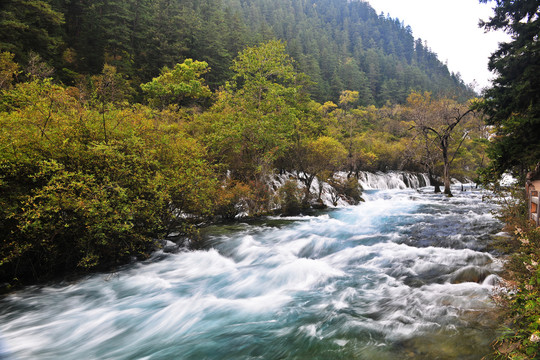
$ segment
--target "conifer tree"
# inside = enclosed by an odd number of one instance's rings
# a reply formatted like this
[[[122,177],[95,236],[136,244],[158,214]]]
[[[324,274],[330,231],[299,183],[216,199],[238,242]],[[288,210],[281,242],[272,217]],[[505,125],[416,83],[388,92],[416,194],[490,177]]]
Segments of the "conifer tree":
[[[497,136],[490,142],[489,154],[492,161],[485,175],[490,176],[499,176],[504,172],[510,170],[521,177],[540,160],[540,44],[538,40],[540,32],[540,19],[538,15],[540,10],[540,3],[535,0],[498,0],[494,16],[480,24],[487,30],[494,30],[503,29],[512,36],[511,41],[500,44],[499,49],[490,57],[489,68],[498,74],[491,87],[484,95],[485,99],[482,108],[489,117],[488,124],[495,127]],[[490,0],[480,0],[484,3]]]
[[[18,62],[24,63],[28,60],[28,55],[31,51],[38,54],[43,58],[47,60],[53,60],[58,54],[58,49],[62,42],[60,34],[60,27],[64,21],[63,14],[54,9],[50,4],[50,2],[45,0],[3,0],[0,4],[0,51],[7,51],[14,54]]]

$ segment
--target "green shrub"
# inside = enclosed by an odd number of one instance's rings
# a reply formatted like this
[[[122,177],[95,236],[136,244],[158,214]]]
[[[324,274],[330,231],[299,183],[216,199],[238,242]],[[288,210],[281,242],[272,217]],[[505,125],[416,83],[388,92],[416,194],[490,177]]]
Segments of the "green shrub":
[[[540,230],[530,223],[527,219],[527,206],[523,195],[523,189],[511,189],[510,193],[505,193],[498,197],[500,208],[498,216],[506,225],[505,230],[511,234],[511,238],[505,238],[496,244],[498,248],[508,255],[505,265],[506,272],[505,277],[506,289],[496,294],[495,298],[501,306],[506,316],[506,321],[508,325],[494,345],[493,359],[535,359],[540,358]]]
[[[0,133],[0,282],[32,282],[75,271],[105,268],[128,262],[133,257],[146,257],[154,249],[155,239],[171,231],[189,232],[193,223],[210,214],[216,198],[217,182],[211,166],[207,163],[205,150],[198,142],[183,131],[182,124],[145,107],[118,108],[110,103],[104,111],[78,101],[76,89],[57,86],[47,81],[34,81],[17,85],[14,89],[4,92],[4,109],[10,109],[0,113],[0,128],[7,130]]]
[[[298,186],[298,182],[291,180],[287,180],[279,190],[279,194],[281,210],[282,214],[286,216],[298,215],[302,210],[302,203],[303,191]]]
[[[339,179],[333,178],[329,179],[329,184],[336,189],[338,195],[343,195],[351,204],[355,205],[363,201],[362,194],[362,188],[358,181],[357,177],[351,177],[346,179]],[[334,205],[337,205],[337,196],[335,196]]]

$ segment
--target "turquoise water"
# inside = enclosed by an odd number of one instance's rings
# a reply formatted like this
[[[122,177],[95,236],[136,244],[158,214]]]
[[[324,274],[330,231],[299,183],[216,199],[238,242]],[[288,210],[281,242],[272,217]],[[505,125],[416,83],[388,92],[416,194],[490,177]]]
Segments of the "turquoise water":
[[[125,268],[113,274],[98,274],[74,283],[28,288],[0,299],[0,335],[8,359],[438,359],[481,359],[495,335],[494,306],[489,298],[502,264],[487,249],[491,236],[499,231],[500,225],[490,214],[491,206],[481,201],[482,193],[467,191],[450,199],[422,190],[369,191],[365,194],[366,202],[358,206],[323,212],[318,215],[292,218],[268,218],[255,223],[215,226],[205,230],[200,250],[172,254],[158,253],[153,260]]]

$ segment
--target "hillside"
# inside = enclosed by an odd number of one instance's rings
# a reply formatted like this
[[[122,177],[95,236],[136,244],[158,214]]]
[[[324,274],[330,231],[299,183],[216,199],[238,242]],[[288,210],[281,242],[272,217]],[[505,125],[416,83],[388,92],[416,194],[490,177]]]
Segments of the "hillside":
[[[258,0],[243,1],[241,6],[239,0],[226,0],[225,2],[242,13],[250,27],[252,33],[268,33],[268,28],[277,38],[288,40],[288,50],[292,57],[297,60],[300,71],[309,75],[317,84],[311,91],[319,101],[326,99],[336,99],[341,90],[360,90],[362,105],[374,104],[383,105],[386,101],[403,103],[411,89],[432,91],[437,94],[456,94],[460,96],[471,96],[471,92],[456,75],[450,73],[448,69],[421,39],[414,39],[411,28],[398,20],[376,15],[375,11],[368,3],[361,1],[333,0],[310,0],[304,1],[278,0],[274,1]]]
[[[287,41],[287,51],[296,61],[297,70],[308,75],[313,83],[309,90],[316,101],[337,100],[342,90],[360,91],[360,105],[395,103],[403,103],[411,90],[432,92],[436,94],[457,96],[463,99],[473,95],[472,91],[444,65],[422,40],[414,38],[410,28],[398,20],[377,15],[370,5],[361,1],[332,0],[108,0],[85,1],[81,0],[43,0],[23,1],[9,0],[0,5],[0,49],[15,53],[18,63],[28,63],[31,51],[37,53],[56,69],[56,77],[67,84],[76,82],[83,75],[100,73],[105,63],[113,65],[136,84],[146,81],[157,75],[163,66],[170,66],[189,58],[208,62],[212,71],[208,73],[206,80],[212,88],[217,88],[232,76],[232,59],[244,48],[275,38]]]

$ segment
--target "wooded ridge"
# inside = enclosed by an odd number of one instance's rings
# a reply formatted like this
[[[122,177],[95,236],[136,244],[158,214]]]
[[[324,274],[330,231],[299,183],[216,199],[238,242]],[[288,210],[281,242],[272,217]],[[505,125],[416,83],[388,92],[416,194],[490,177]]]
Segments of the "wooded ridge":
[[[165,66],[172,67],[188,58],[207,62],[211,70],[204,78],[211,89],[216,89],[230,79],[232,61],[243,48],[274,39],[285,40],[288,54],[295,59],[295,69],[309,76],[312,82],[307,86],[311,95],[317,101],[338,101],[341,91],[348,90],[359,91],[359,105],[383,105],[388,101],[392,103],[404,103],[411,90],[455,97],[463,101],[474,95],[472,89],[466,86],[457,74],[450,73],[448,69],[421,39],[415,39],[410,28],[398,20],[376,14],[367,2],[340,0],[173,0],[98,0],[89,2],[81,0],[4,0],[0,6],[0,48],[15,54],[15,61],[26,66],[36,54],[54,68],[54,77],[68,85],[74,85],[84,76],[100,74],[105,64],[113,66],[133,84],[135,92],[139,94],[137,84],[151,80]]]

